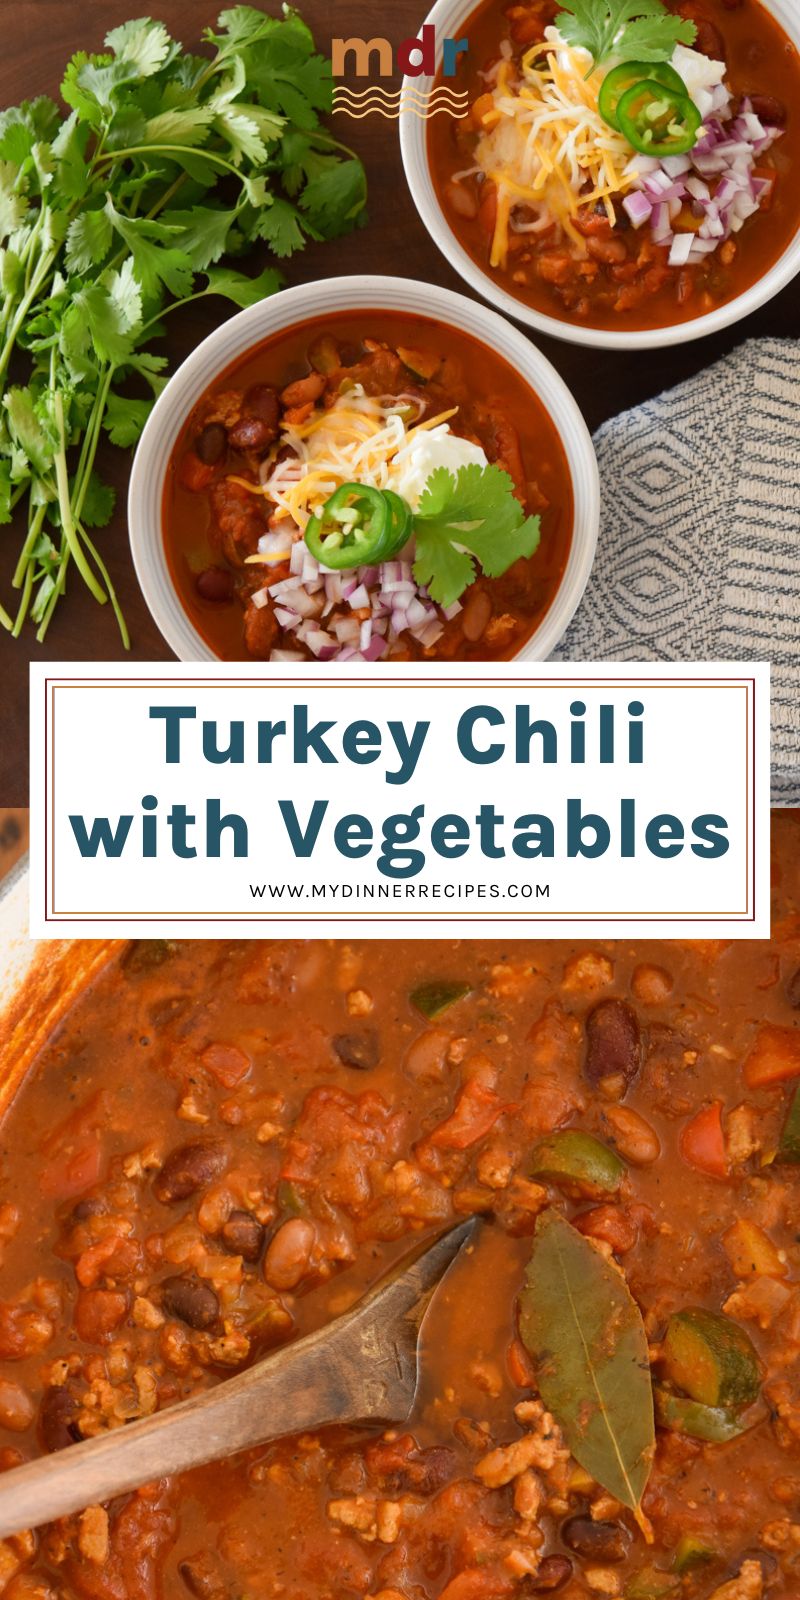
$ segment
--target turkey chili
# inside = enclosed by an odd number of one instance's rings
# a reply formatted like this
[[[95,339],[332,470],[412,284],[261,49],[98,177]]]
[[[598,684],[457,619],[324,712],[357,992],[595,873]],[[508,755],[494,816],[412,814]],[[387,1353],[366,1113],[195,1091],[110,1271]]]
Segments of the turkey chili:
[[[217,655],[227,659],[357,661],[509,658],[519,650],[552,605],[567,563],[573,531],[573,488],[567,458],[554,421],[524,379],[500,355],[457,329],[405,314],[373,311],[315,320],[278,335],[224,373],[193,410],[178,441],[165,482],[163,520],[166,552],[177,592],[192,623]]]
[[[545,1593],[696,1600],[785,1600],[800,1590],[800,1118],[795,1093],[800,1077],[800,816],[777,814],[775,936],[770,944],[480,943],[137,944],[112,961],[45,1048],[5,1118],[2,1161],[3,1302],[0,1306],[0,1465],[5,1469],[170,1406],[344,1311],[414,1244],[472,1213],[483,1219],[475,1241],[436,1296],[425,1340],[423,1385],[412,1417],[385,1431],[332,1430],[281,1442],[117,1499],[0,1545],[0,1592],[10,1600],[227,1600],[279,1596],[289,1600],[488,1600]],[[581,1363],[588,1359],[605,1395],[608,1437],[585,1465],[596,1407]],[[615,1390],[606,1382],[624,1338],[645,1352]],[[559,1363],[572,1356],[573,1389],[558,1389]],[[581,1287],[571,1310],[564,1286],[577,1262]],[[565,1274],[554,1295],[554,1250]],[[587,1333],[599,1313],[602,1338]]]

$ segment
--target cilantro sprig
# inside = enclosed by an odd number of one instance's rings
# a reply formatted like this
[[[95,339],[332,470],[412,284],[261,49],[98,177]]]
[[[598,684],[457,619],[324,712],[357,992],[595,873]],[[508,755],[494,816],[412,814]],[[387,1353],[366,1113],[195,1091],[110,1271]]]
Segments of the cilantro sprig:
[[[46,96],[0,113],[0,524],[10,523],[17,507],[27,509],[26,532],[12,581],[20,596],[13,616],[0,605],[0,622],[16,637],[31,618],[42,641],[73,565],[98,602],[112,601],[126,646],[127,632],[107,569],[91,535],[113,515],[114,492],[96,472],[95,459],[102,434],[124,450],[134,446],[166,378],[167,359],[151,349],[163,333],[165,316],[178,307],[214,294],[243,308],[274,292],[283,280],[265,257],[287,258],[311,240],[331,239],[361,222],[367,193],[363,166],[320,125],[332,104],[332,73],[300,16],[287,6],[277,19],[247,4],[224,11],[204,38],[212,53],[193,56],[171,37],[163,23],[142,17],[109,31],[104,54],[76,54],[60,87],[67,114]],[[230,264],[256,247],[262,252],[257,275],[247,275]]]
[[[697,31],[694,23],[670,12],[662,0],[563,0],[564,10],[557,15],[555,24],[565,41],[572,46],[586,49],[591,54],[594,68],[613,57],[644,62],[670,60],[677,44],[693,45]]]
[[[510,476],[496,464],[483,467],[475,463],[461,467],[455,476],[446,467],[437,468],[428,479],[412,522],[417,547],[413,570],[417,583],[426,587],[432,599],[445,608],[453,604],[474,580],[476,561],[489,577],[501,576],[518,558],[531,556],[540,544],[540,519],[537,515],[525,517]]]

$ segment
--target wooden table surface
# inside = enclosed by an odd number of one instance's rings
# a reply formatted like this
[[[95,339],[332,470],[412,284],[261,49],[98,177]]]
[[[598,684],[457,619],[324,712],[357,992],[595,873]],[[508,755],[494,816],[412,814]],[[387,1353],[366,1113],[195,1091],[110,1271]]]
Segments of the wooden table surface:
[[[288,284],[344,273],[385,271],[468,291],[430,240],[418,218],[405,185],[395,125],[377,117],[357,124],[341,114],[335,120],[340,137],[361,151],[371,184],[368,228],[336,243],[308,248],[286,266]],[[149,0],[147,7],[130,0],[4,0],[15,25],[4,31],[0,73],[0,107],[45,92],[56,94],[66,60],[76,49],[99,49],[107,29],[143,11],[161,18],[186,46],[196,46],[202,27],[214,20],[220,8],[210,0]],[[747,337],[773,334],[800,336],[800,292],[795,284],[750,319],[710,339],[635,355],[590,351],[541,337],[537,341],[572,389],[592,430],[606,418],[693,374]],[[58,608],[44,647],[36,645],[32,628],[17,642],[1,632],[0,802],[27,804],[28,660],[118,659],[123,655],[111,607],[99,608],[73,574],[70,591]],[[124,502],[128,456],[108,446],[97,462],[104,477],[116,485],[119,496],[114,523],[101,534],[102,549],[123,604],[132,639],[131,660],[172,659],[138,592],[128,549]],[[298,0],[320,48],[329,52],[332,37],[383,35],[397,41],[415,34],[430,5],[422,0]],[[167,351],[177,364],[221,318],[220,301],[171,317]],[[18,548],[15,530],[4,529],[0,570],[0,598],[14,604],[9,579]],[[278,0],[264,0],[273,10]]]

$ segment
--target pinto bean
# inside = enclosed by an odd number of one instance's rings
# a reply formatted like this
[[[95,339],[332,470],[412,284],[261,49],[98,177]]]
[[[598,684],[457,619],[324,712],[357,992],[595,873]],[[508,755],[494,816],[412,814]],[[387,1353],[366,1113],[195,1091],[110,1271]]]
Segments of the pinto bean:
[[[76,1399],[66,1387],[61,1385],[51,1387],[45,1391],[40,1404],[38,1430],[41,1443],[46,1451],[52,1453],[62,1449],[80,1440],[81,1436],[77,1423],[79,1407]]]
[[[36,1406],[28,1390],[14,1380],[0,1379],[0,1425],[14,1432],[25,1432],[36,1417]]]
[[[574,1516],[562,1526],[561,1536],[567,1547],[583,1558],[604,1563],[616,1563],[624,1560],[627,1554],[629,1541],[627,1531],[620,1522],[596,1521],[587,1516]]]
[[[229,431],[229,440],[232,448],[245,452],[264,453],[274,439],[275,431],[261,418],[244,416]]]
[[[280,398],[282,406],[287,409],[292,409],[314,403],[320,398],[326,386],[326,379],[324,375],[313,371],[305,377],[290,384],[282,390]]]
[[[213,564],[198,574],[195,579],[195,588],[200,597],[211,602],[222,603],[230,601],[233,595],[233,575],[229,570]]]
[[[770,125],[785,126],[788,119],[788,113],[785,104],[774,96],[756,93],[750,96],[753,112],[760,118],[763,123]]]
[[[492,601],[486,590],[479,587],[473,589],[465,605],[461,621],[463,635],[470,643],[476,643],[481,639],[492,616]]]
[[[300,1217],[292,1218],[283,1224],[274,1235],[268,1248],[264,1264],[264,1277],[271,1287],[279,1291],[295,1289],[307,1271],[316,1237],[316,1233],[312,1224]]]
[[[627,250],[624,240],[618,238],[597,235],[587,238],[587,253],[594,259],[604,264],[619,264],[627,260]]]
[[[585,1025],[587,1047],[583,1071],[594,1088],[604,1080],[621,1078],[626,1088],[634,1081],[641,1067],[642,1049],[640,1030],[636,1013],[627,1002],[614,998],[600,1001],[588,1014]]]
[[[233,1210],[227,1219],[221,1230],[221,1238],[225,1249],[234,1254],[240,1255],[247,1262],[255,1262],[259,1260],[262,1252],[265,1238],[265,1229],[255,1216],[244,1210]]]
[[[205,1186],[224,1171],[227,1161],[227,1154],[224,1145],[217,1141],[208,1139],[199,1139],[176,1148],[169,1154],[153,1184],[154,1193],[159,1201],[170,1204],[185,1199]]]
[[[222,457],[227,447],[227,434],[225,428],[219,423],[211,423],[204,428],[195,440],[194,447],[195,453],[204,465],[216,465]]]
[[[366,1028],[361,1031],[336,1035],[332,1041],[334,1051],[342,1063],[357,1070],[365,1071],[373,1069],[380,1060],[381,1053],[379,1035],[375,1029]]]
[[[170,1316],[176,1317],[194,1329],[203,1331],[212,1327],[217,1320],[219,1313],[219,1301],[213,1290],[194,1276],[184,1276],[178,1275],[165,1280],[161,1286],[163,1308]]]
[[[451,210],[458,215],[471,220],[476,218],[478,214],[478,202],[473,192],[462,183],[451,182],[447,185],[446,192],[447,200]]]
[[[560,1555],[552,1555],[543,1559],[535,1576],[529,1578],[523,1588],[522,1593],[537,1594],[551,1592],[559,1589],[568,1582],[572,1575],[572,1563],[569,1557]]]
[[[626,1161],[636,1166],[646,1166],[656,1162],[661,1152],[660,1141],[656,1132],[645,1118],[630,1108],[614,1105],[607,1108],[605,1115],[613,1130],[614,1142],[619,1153]]]

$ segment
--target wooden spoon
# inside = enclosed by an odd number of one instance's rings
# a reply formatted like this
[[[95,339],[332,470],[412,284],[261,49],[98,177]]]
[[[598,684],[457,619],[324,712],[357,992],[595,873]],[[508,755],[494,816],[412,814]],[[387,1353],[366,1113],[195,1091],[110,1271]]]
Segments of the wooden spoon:
[[[213,1388],[157,1414],[0,1475],[0,1538],[43,1524],[87,1506],[103,1503],[154,1479],[235,1455],[240,1450],[286,1435],[337,1423],[385,1423],[406,1420],[412,1408],[418,1384],[418,1349],[421,1324],[436,1286],[475,1227],[474,1218],[441,1235],[432,1245],[405,1259],[346,1315]]]

